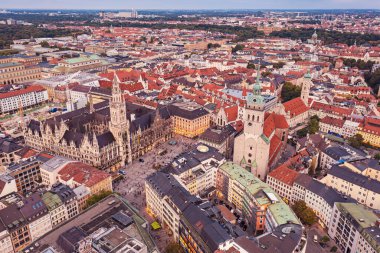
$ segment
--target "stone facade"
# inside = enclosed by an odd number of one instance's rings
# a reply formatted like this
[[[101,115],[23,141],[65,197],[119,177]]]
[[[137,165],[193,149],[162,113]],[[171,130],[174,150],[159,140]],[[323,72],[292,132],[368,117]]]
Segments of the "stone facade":
[[[259,74],[253,92],[248,94],[247,101],[244,112],[244,132],[235,138],[234,145],[234,150],[233,161],[252,173],[257,177],[264,181],[271,165],[276,163],[278,159],[280,151],[283,149],[288,131],[289,126],[283,116],[273,113],[268,112],[271,108],[272,103],[275,98],[271,96],[266,96],[261,94],[261,86],[259,82]]]
[[[26,144],[38,150],[43,150],[89,164],[100,169],[117,168],[131,162],[148,151],[161,142],[165,141],[172,137],[172,131],[170,113],[168,107],[162,107],[154,111],[145,107],[125,102],[124,97],[119,86],[119,80],[115,74],[112,90],[112,97],[109,102],[105,101],[94,105],[90,102],[88,106],[84,108],[63,114],[59,116],[42,121],[31,120],[24,133]]]

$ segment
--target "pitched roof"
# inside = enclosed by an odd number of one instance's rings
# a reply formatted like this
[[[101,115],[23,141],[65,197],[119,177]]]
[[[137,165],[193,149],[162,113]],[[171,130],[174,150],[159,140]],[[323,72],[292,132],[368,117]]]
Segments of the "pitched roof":
[[[79,162],[71,162],[64,165],[64,167],[58,173],[61,179],[62,180],[67,181],[71,179],[72,179],[76,182],[81,185],[85,185],[87,187],[91,187],[95,185],[109,177],[110,177],[110,175],[104,171],[99,170],[89,165]]]
[[[23,89],[16,90],[12,91],[9,91],[5,93],[0,93],[0,99],[3,99],[11,97],[20,96],[28,93],[37,92],[41,92],[46,90],[41,86],[39,85],[32,85],[34,86],[29,86]]]
[[[326,104],[319,102],[313,102],[310,108],[316,111],[323,111],[326,113],[328,113],[341,116],[349,116],[352,114],[353,110],[354,109],[349,108],[345,108],[332,105]]]
[[[224,108],[223,108],[227,116],[228,122],[231,122],[236,120],[238,115],[238,106],[236,105],[232,106]]]
[[[281,165],[274,170],[269,173],[268,176],[269,176],[288,185],[292,186],[294,183],[296,179],[299,174],[297,171],[293,170],[288,167],[284,165]]]
[[[284,108],[286,113],[289,113],[290,117],[294,117],[299,115],[308,111],[309,108],[308,108],[300,97],[298,97],[284,103],[283,104]]]
[[[328,116],[327,116],[323,118],[322,118],[320,122],[326,124],[342,128],[344,124],[345,121],[343,119],[339,119]]]

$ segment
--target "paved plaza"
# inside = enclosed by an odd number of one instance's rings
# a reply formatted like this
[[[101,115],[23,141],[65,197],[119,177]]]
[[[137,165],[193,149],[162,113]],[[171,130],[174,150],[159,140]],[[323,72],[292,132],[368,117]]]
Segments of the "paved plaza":
[[[145,195],[144,182],[147,177],[157,170],[153,167],[163,166],[173,160],[177,155],[190,149],[197,141],[179,136],[175,136],[167,142],[161,144],[157,147],[140,158],[144,160],[141,163],[138,159],[124,169],[126,174],[122,180],[114,184],[114,191],[117,192],[127,200],[140,211],[140,213],[151,223],[154,219],[147,214],[145,208],[146,204],[145,199]],[[163,229],[157,231],[152,231],[152,235],[155,240],[158,247],[162,250],[167,244],[166,242],[171,240],[171,237],[167,235],[165,230]],[[174,145],[170,145],[169,142],[174,140],[178,143]],[[164,150],[167,150],[167,153],[163,155],[158,154]]]

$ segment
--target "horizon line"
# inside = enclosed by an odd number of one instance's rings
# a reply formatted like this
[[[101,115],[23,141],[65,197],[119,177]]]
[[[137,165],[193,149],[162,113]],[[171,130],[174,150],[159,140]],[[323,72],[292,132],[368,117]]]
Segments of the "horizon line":
[[[285,8],[260,8],[256,9],[250,8],[245,9],[243,8],[231,8],[217,9],[205,8],[199,9],[177,8],[168,8],[158,9],[160,8],[146,9],[126,8],[96,8],[92,9],[84,8],[60,8],[56,9],[52,8],[4,8],[0,7],[0,9],[5,10],[129,10],[131,9],[143,11],[162,11],[166,10],[177,11],[206,11],[204,10],[211,11],[226,11],[230,10],[239,11],[259,11],[266,10],[264,11],[275,10],[304,10],[308,11],[313,10],[325,10],[332,11],[330,10],[341,11],[351,11],[356,10],[367,11],[371,11],[375,12],[380,11],[380,9],[366,8],[349,8],[345,9],[339,8],[325,8],[327,9],[319,8],[302,8],[298,9],[290,8],[289,9]]]

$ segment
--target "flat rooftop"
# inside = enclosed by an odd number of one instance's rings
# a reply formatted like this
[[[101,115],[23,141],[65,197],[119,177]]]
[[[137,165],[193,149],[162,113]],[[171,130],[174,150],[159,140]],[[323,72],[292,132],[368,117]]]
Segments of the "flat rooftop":
[[[149,233],[144,229],[146,221],[138,215],[137,211],[130,204],[114,194],[112,194],[85,211],[44,236],[32,244],[27,248],[30,253],[41,252],[51,247],[58,252],[65,252],[58,243],[58,240],[60,236],[75,227],[79,228],[83,232],[88,235],[96,231],[100,228],[109,228],[116,225],[122,228],[130,237],[138,240],[145,244],[148,248],[148,252],[155,252],[156,246]],[[112,216],[119,212],[122,212],[129,215],[133,220],[133,224],[126,226],[119,223]]]

